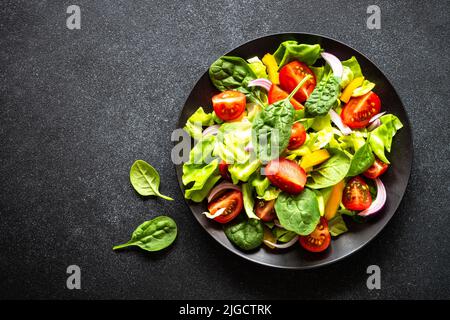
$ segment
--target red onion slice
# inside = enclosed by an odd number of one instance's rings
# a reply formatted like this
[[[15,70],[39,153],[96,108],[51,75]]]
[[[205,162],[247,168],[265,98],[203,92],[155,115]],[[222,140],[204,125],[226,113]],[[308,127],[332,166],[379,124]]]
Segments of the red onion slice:
[[[371,123],[378,119],[386,113],[387,112],[382,112],[380,113],[379,113],[373,116],[369,121],[369,123]]]
[[[324,60],[329,64],[335,76],[341,78],[343,74],[343,68],[342,64],[339,59],[335,56],[331,54],[326,52],[322,52],[321,55]]]
[[[244,150],[247,152],[253,151],[254,149],[252,142],[251,141],[245,146]]]
[[[208,127],[204,130],[202,134],[204,135],[202,136],[206,136],[211,134],[213,135],[217,135],[219,127],[221,126],[219,125],[215,124],[217,125],[213,125]]]
[[[238,186],[226,181],[224,181],[212,189],[209,195],[208,196],[208,203],[210,203],[213,198],[220,192],[224,190],[229,189],[240,191],[241,191],[241,188]]]
[[[268,91],[269,91],[272,85],[272,82],[269,80],[264,78],[261,78],[253,80],[248,83],[248,87],[258,86],[263,88]]]
[[[284,230],[284,227],[280,224],[279,220],[275,219],[273,222],[275,226],[280,227],[278,228],[283,228]]]
[[[226,208],[222,208],[218,210],[213,215],[209,212],[203,212],[202,214],[206,216],[207,218],[212,219],[213,219],[223,214],[224,213]]]
[[[380,119],[375,119],[375,121],[369,125],[368,129],[367,127],[368,131],[371,131],[375,129],[381,125],[381,123]]]
[[[299,237],[297,236],[296,235],[293,239],[288,242],[281,244],[274,243],[268,240],[263,240],[265,244],[279,249],[283,249],[288,248],[295,244],[298,241]]]
[[[330,109],[329,113],[332,121],[339,129],[344,135],[348,135],[352,133],[352,129],[343,123],[341,117],[332,109]]]
[[[386,192],[385,188],[383,184],[379,178],[376,178],[375,181],[377,188],[377,196],[375,200],[374,200],[369,208],[358,213],[359,216],[367,217],[376,213],[383,208],[384,205],[386,201]]]

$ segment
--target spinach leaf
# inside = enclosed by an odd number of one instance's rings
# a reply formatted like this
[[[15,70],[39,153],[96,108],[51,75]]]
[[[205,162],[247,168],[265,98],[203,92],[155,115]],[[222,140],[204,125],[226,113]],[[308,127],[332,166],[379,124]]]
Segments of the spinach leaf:
[[[344,220],[341,215],[342,214],[339,214],[329,221],[328,222],[329,231],[332,236],[336,236],[335,237],[348,231],[348,229]]]
[[[339,150],[334,149],[330,149],[330,151],[333,155],[317,169],[313,170],[308,178],[306,185],[313,189],[320,189],[332,186],[336,184],[345,178],[347,174],[350,167],[350,158],[343,152]]]
[[[377,156],[380,160],[386,163],[390,163],[385,155],[384,148],[390,153],[392,143],[392,139],[398,130],[402,128],[403,126],[400,120],[396,116],[389,114],[380,117],[381,125],[372,131],[370,136],[369,141],[373,151]]]
[[[332,107],[337,103],[340,88],[339,85],[339,79],[330,72],[322,78],[306,101],[305,105],[306,115],[310,117],[321,116],[327,114]]]
[[[294,120],[295,110],[290,102],[290,100],[300,88],[311,76],[308,76],[304,78],[290,94],[289,96],[268,106],[254,118],[252,129],[252,142],[256,153],[261,161],[265,162],[279,157],[280,153],[284,151],[288,145],[291,134],[291,130]]]
[[[318,202],[314,192],[309,189],[305,189],[303,192],[297,195],[292,195],[282,192],[277,199],[275,203],[275,209],[281,225],[287,230],[294,232],[301,235],[307,235],[314,231],[315,228],[319,221],[320,217]]]
[[[369,142],[366,142],[363,146],[356,151],[351,161],[350,167],[347,176],[351,176],[350,177],[358,175],[366,171],[374,162],[375,158],[371,149]]]
[[[250,183],[243,183],[242,186],[243,197],[244,207],[246,213],[249,219],[254,219],[259,220],[259,217],[257,217],[254,211],[254,204],[255,206],[254,199],[252,193],[252,187]]]
[[[165,216],[160,216],[143,223],[133,232],[130,240],[127,243],[119,245],[113,247],[114,250],[120,249],[131,246],[137,246],[147,251],[159,251],[169,246],[175,239],[177,235],[177,227],[175,221],[169,217]]]
[[[224,227],[227,238],[234,244],[240,248],[244,250],[250,250],[254,249],[258,247],[262,244],[264,231],[263,230],[263,225],[260,220],[252,219],[242,220],[229,224]]]
[[[222,91],[241,88],[241,87],[246,88],[248,84],[251,80],[256,79],[256,76],[245,60],[239,57],[229,56],[222,56],[211,65],[209,69],[209,75],[211,80],[214,85],[218,90]]]
[[[281,43],[278,48],[273,55],[280,69],[286,64],[293,60],[297,60],[303,62],[308,65],[313,65],[320,56],[322,50],[319,44],[309,45],[311,44],[298,44],[298,41],[289,40]]]
[[[150,196],[152,195],[160,197],[167,200],[173,200],[172,198],[161,194],[159,191],[160,177],[157,171],[148,163],[143,160],[136,160],[133,164],[130,170],[130,181],[136,192],[143,196]]]

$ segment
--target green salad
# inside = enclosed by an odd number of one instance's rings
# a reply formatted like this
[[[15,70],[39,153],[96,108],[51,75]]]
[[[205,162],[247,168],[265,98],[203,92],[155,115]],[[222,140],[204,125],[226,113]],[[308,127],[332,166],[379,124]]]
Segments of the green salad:
[[[393,137],[403,124],[395,115],[382,112],[380,97],[376,93],[376,84],[365,78],[358,60],[353,56],[342,60],[325,50],[318,44],[303,44],[296,41],[286,41],[281,43],[276,51],[260,57],[222,56],[209,67],[209,77],[218,91],[211,99],[211,106],[200,106],[189,118],[184,128],[195,141],[187,162],[183,164],[182,180],[185,187],[185,198],[195,202],[206,202],[208,209],[203,216],[223,225],[226,236],[235,245],[243,250],[253,250],[264,245],[273,250],[281,250],[299,243],[305,249],[312,252],[322,252],[330,246],[331,239],[348,231],[347,224],[350,218],[360,223],[380,211],[386,200],[386,190],[379,177],[388,170],[390,163],[387,155],[391,150]]]

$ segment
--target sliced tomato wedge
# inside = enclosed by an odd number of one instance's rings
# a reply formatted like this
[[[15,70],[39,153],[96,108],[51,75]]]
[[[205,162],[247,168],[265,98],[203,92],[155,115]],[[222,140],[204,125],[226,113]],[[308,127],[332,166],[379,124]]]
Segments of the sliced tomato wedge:
[[[306,139],[306,131],[304,127],[300,122],[296,122],[292,127],[291,131],[291,135],[287,149],[288,148],[289,150],[293,150],[298,148],[303,145]]]
[[[268,95],[268,100],[269,104],[272,104],[278,101],[285,99],[289,94],[278,86],[274,84],[273,84],[270,89]],[[305,107],[294,98],[293,97],[290,101],[295,110],[303,110],[304,108]]]
[[[376,179],[377,178],[387,171],[387,170],[389,166],[388,164],[382,161],[377,158],[371,167],[370,167],[362,174],[368,178],[372,179]]]
[[[218,168],[219,168],[219,172],[223,179],[230,181],[232,180],[231,177],[230,173],[228,169],[229,165],[223,160],[220,161]]]
[[[351,98],[347,104],[344,107],[341,113],[341,118],[344,124],[354,129],[366,127],[369,123],[370,119],[375,115],[379,113],[381,108],[381,102],[377,94],[371,91],[366,94],[362,96],[358,97]]]
[[[297,163],[291,160],[283,158],[279,158],[270,161],[265,168],[265,174],[272,184],[284,191],[291,194],[297,194],[303,191],[307,178],[304,169],[300,167]]]
[[[299,241],[302,247],[307,250],[311,252],[321,252],[325,250],[329,247],[331,241],[331,237],[329,231],[327,220],[321,216],[319,223],[311,234],[306,236],[300,236]]]
[[[286,65],[281,68],[279,75],[280,83],[280,87],[284,90],[289,93],[293,91],[296,87],[307,75],[313,76],[299,89],[295,95],[295,98],[301,103],[307,100],[310,95],[314,89],[316,85],[316,80],[315,75],[307,65],[301,62],[297,61],[292,61]]]
[[[258,199],[255,204],[255,214],[263,221],[269,222],[275,219],[276,215],[274,207],[275,203],[275,200],[265,201],[261,199]]]
[[[240,214],[243,208],[243,199],[242,192],[235,190],[230,190],[232,191],[227,191],[223,193],[215,199],[214,199],[209,203],[208,208],[209,212],[213,215],[220,209],[225,208],[225,210],[223,214],[213,219],[220,223],[226,223],[230,221]]]
[[[236,119],[240,117],[243,113],[245,109],[246,103],[246,98],[244,94],[240,92],[236,91],[227,90],[220,93],[212,97],[213,108],[217,116],[224,121],[228,121]]]
[[[372,202],[372,199],[369,188],[366,182],[360,176],[356,176],[348,181],[344,189],[342,198],[342,202],[345,207],[350,210],[360,211],[369,208]]]

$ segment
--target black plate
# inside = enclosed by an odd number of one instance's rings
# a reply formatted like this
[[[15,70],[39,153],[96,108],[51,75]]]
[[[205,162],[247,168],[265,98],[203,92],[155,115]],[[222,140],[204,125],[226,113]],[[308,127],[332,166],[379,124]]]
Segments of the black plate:
[[[412,162],[412,140],[409,120],[399,96],[389,81],[375,64],[356,50],[338,41],[323,36],[300,33],[284,33],[262,37],[246,43],[227,53],[247,59],[256,56],[262,57],[266,52],[274,52],[280,43],[286,40],[296,40],[301,43],[320,44],[324,50],[335,55],[341,60],[349,59],[353,54],[358,59],[365,77],[376,84],[374,91],[380,96],[382,103],[382,110],[395,114],[402,122],[404,126],[393,139],[392,153],[388,156],[391,161],[391,165],[388,171],[382,176],[382,180],[385,185],[388,197],[385,205],[378,215],[366,223],[360,224],[349,222],[348,226],[351,231],[333,240],[329,249],[322,253],[308,253],[299,246],[294,246],[284,251],[274,252],[262,247],[256,251],[244,252],[232,245],[223,232],[221,225],[208,219],[200,213],[207,209],[204,203],[197,204],[188,200],[188,205],[196,218],[203,227],[212,237],[229,250],[242,257],[254,262],[269,266],[290,269],[308,269],[326,265],[337,261],[355,252],[371,241],[383,228],[395,213],[405,192],[410,174]],[[206,71],[192,90],[181,112],[177,128],[182,128],[189,116],[200,106],[211,109],[211,97],[219,92],[212,84]],[[177,165],[176,170],[180,186],[184,195],[184,187],[181,180],[182,172],[182,165]]]

